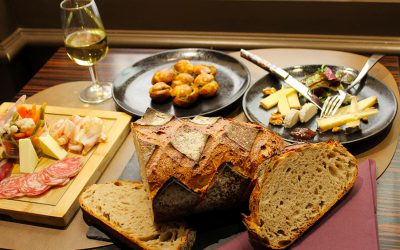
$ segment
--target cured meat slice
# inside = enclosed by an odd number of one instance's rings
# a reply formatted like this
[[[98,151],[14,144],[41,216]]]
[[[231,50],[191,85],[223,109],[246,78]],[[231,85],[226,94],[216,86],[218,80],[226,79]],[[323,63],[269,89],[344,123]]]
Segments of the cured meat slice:
[[[72,179],[68,178],[64,180],[64,182],[59,184],[58,186],[63,186],[67,184],[67,183]]]
[[[79,156],[74,156],[56,162],[44,169],[36,173],[17,176],[7,178],[0,182],[0,198],[12,198],[24,196],[36,196],[45,192],[53,186],[61,186],[65,185],[70,181],[70,177],[73,177],[78,174],[81,169],[83,161],[83,157]]]
[[[66,184],[69,180],[69,178],[63,178],[55,177],[51,175],[47,172],[47,169],[43,169],[43,170],[37,173],[37,177],[40,182],[46,185],[53,186],[61,186]]]
[[[12,176],[14,177],[9,177],[5,179],[0,182],[0,198],[10,198],[19,197],[24,195],[20,190],[20,186],[21,182],[24,177],[25,176]]]
[[[20,192],[27,196],[36,196],[41,194],[48,190],[51,186],[42,183],[39,179],[37,173],[32,173],[34,174],[29,174],[23,177],[20,184]]]
[[[0,181],[10,176],[14,165],[13,166],[13,161],[10,159],[2,159],[4,160],[0,161]]]
[[[83,157],[79,156],[76,156],[67,158],[58,161],[49,166],[46,170],[51,176],[58,178],[67,178],[72,177],[78,174],[81,169],[81,166],[83,161]]]

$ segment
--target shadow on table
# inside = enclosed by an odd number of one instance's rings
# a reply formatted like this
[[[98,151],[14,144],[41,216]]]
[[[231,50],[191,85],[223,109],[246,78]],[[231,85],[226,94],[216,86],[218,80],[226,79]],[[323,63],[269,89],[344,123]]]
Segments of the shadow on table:
[[[388,126],[388,127],[381,131],[375,135],[367,139],[363,139],[362,141],[352,143],[349,145],[345,145],[345,146],[351,153],[355,155],[360,154],[374,147],[384,140],[389,133],[391,129],[392,126]]]

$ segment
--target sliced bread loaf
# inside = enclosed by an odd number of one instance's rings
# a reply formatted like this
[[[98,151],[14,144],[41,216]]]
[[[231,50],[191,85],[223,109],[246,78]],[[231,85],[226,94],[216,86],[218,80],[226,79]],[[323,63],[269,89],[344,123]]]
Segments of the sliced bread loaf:
[[[330,141],[293,147],[282,154],[271,159],[264,168],[251,195],[250,202],[250,215],[244,217],[244,223],[248,229],[251,240],[256,243],[275,249],[283,249],[290,245],[321,217],[340,199],[350,190],[356,180],[358,171],[356,159],[338,142],[331,140]]]
[[[165,221],[183,217],[192,214],[210,211],[228,209],[248,200],[254,177],[259,165],[281,151],[286,145],[284,140],[269,130],[255,124],[242,122],[218,117],[196,117],[192,119],[178,119],[149,109],[142,118],[132,124],[135,146],[137,150],[142,179],[149,194],[156,221]]]
[[[80,205],[84,214],[84,218],[87,223],[96,225],[106,233],[117,240],[124,247],[146,249],[190,249],[194,243],[195,237],[195,232],[185,227],[183,223],[176,222],[157,224],[153,223],[153,218],[151,207],[149,207],[148,194],[144,189],[143,183],[123,181],[115,181],[115,182],[104,184],[94,184],[84,191],[80,197]]]
[[[155,221],[164,221],[184,217],[190,214],[200,213],[208,211],[227,209],[239,205],[248,198],[258,166],[266,160],[279,153],[286,145],[284,140],[269,130],[255,124],[236,121],[219,117],[196,117],[192,119],[179,119],[148,109],[142,118],[132,123],[132,129],[140,166],[143,183],[148,191],[153,210]]]

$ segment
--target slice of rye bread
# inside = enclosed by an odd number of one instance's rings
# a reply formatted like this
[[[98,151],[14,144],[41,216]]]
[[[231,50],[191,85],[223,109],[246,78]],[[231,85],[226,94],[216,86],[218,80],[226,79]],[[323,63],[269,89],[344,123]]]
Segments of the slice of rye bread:
[[[161,223],[157,224],[153,222],[153,217],[148,200],[148,194],[144,189],[143,184],[138,182],[120,181],[117,181],[105,184],[95,184],[91,186],[82,193],[80,197],[80,203],[84,216],[85,221],[90,225],[94,225],[98,227],[113,239],[115,243],[123,248],[146,249],[189,249],[193,246],[195,239],[195,232],[190,229],[186,228],[184,222]]]
[[[251,241],[257,245],[261,245],[276,249],[282,249],[288,247],[297,239],[351,189],[357,177],[358,172],[356,159],[338,142],[329,139],[329,141],[315,144],[309,144],[293,147],[282,154],[273,158],[266,166],[262,176],[260,176],[252,193],[249,204],[251,214],[244,217],[244,223],[248,230]]]

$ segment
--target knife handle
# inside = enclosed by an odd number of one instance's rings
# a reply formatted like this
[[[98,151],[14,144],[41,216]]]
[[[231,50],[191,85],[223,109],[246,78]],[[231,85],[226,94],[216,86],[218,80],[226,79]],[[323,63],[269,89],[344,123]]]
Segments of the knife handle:
[[[243,49],[241,49],[240,52],[241,57],[242,57],[252,62],[262,68],[268,71],[282,79],[285,80],[289,75],[287,72],[277,66],[262,58],[257,55]]]

